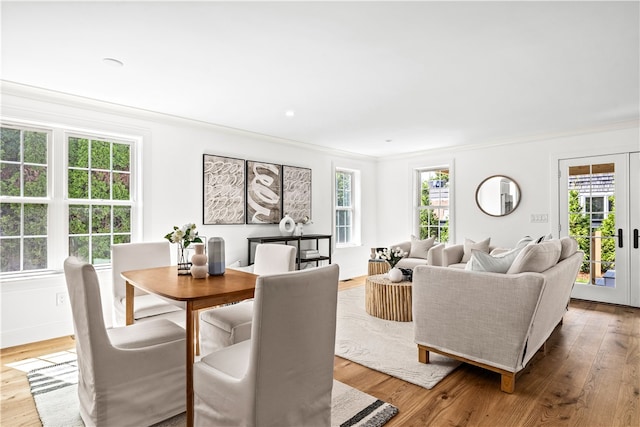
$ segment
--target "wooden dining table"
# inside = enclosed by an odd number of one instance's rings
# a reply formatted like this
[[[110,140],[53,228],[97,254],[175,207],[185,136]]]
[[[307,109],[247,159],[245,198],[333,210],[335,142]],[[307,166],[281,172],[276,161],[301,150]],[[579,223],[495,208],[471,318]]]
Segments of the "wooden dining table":
[[[229,269],[222,275],[217,276],[209,275],[202,279],[196,279],[189,275],[177,275],[177,266],[163,267],[126,271],[121,274],[126,283],[126,325],[134,324],[134,287],[172,300],[185,302],[186,308],[186,402],[187,426],[193,426],[194,416],[193,368],[196,351],[196,336],[198,317],[198,310],[252,298],[254,294],[257,275],[241,271]]]

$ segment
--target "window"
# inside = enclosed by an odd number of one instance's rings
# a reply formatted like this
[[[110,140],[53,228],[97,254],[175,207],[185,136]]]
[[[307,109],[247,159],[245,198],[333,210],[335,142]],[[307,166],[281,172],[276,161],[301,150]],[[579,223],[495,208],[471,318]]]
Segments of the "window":
[[[69,204],[68,216],[69,230],[69,254],[90,261],[94,264],[110,264],[110,247],[112,243],[127,243],[131,241],[131,215],[130,168],[131,162],[130,147],[127,143],[73,136],[68,136],[67,141],[68,152],[67,189]]]
[[[353,245],[358,244],[359,238],[359,232],[357,216],[357,209],[358,201],[357,197],[358,179],[358,171],[336,168],[335,177],[335,236],[337,246]]]
[[[48,131],[24,128],[12,128],[2,126],[0,130],[0,197],[2,201],[0,205],[0,272],[46,269],[48,261],[47,214],[49,208],[48,147],[51,135]]]
[[[133,200],[131,188],[134,141],[71,134],[60,128],[40,129],[3,123],[0,130],[0,274],[7,275],[61,269],[64,258],[70,254],[96,264],[110,264],[110,244],[131,241]]]
[[[417,170],[417,224],[418,232],[420,239],[435,237],[437,242],[448,242],[449,238],[449,170],[447,166],[443,168],[429,169],[423,169]]]

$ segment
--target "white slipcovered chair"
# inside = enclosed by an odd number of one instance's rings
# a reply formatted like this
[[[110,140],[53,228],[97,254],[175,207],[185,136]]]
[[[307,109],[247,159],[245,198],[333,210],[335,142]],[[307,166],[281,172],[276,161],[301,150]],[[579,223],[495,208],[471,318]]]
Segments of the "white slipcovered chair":
[[[239,303],[207,310],[200,313],[200,342],[201,354],[206,354],[218,349],[249,339],[251,335],[251,323],[253,311],[253,299]],[[253,267],[253,273],[259,275],[288,272],[295,270],[296,252],[296,247],[290,245],[276,244],[258,244],[256,248]]]
[[[331,425],[331,399],[335,345],[336,311],[339,267],[333,264],[311,269],[258,277],[256,284],[251,339],[223,348],[205,356],[194,365],[195,426],[243,426],[247,427],[326,426]]]
[[[115,244],[111,246],[112,276],[113,305],[114,309],[114,326],[124,326],[126,322],[126,286],[125,281],[121,276],[122,272],[132,270],[167,266],[171,265],[170,244],[167,240],[157,242],[150,242]],[[142,290],[135,288],[134,301],[134,322],[152,319],[165,318],[185,327],[186,317],[184,310],[184,303],[169,300],[147,293]]]
[[[64,269],[72,310],[78,362],[78,386],[79,408],[82,419],[87,426],[149,426],[185,411],[186,407],[185,389],[186,377],[184,350],[186,346],[184,329],[164,318],[117,328],[105,329],[98,278],[92,265],[80,261],[72,256],[64,262]]]

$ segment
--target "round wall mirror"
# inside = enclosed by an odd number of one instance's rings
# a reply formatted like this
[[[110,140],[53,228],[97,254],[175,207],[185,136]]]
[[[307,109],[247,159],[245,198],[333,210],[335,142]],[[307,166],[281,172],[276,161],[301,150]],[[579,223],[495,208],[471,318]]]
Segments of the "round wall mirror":
[[[496,217],[508,215],[516,209],[520,200],[520,190],[518,184],[508,176],[496,175],[487,178],[481,182],[476,191],[476,202],[478,206],[485,214]]]

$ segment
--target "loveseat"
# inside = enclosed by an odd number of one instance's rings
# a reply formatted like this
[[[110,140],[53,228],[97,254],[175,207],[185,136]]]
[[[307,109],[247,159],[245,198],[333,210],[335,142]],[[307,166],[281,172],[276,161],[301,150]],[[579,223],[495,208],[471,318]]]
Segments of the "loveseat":
[[[538,243],[534,242],[521,249],[505,273],[499,273],[456,268],[447,268],[424,265],[415,267],[413,275],[413,313],[415,341],[418,346],[419,362],[429,363],[429,352],[435,352],[502,374],[501,390],[510,394],[515,390],[515,374],[522,370],[543,345],[563,318],[578,270],[583,260],[583,252],[577,250],[577,241],[568,237]]]
[[[391,245],[390,249],[400,248],[406,255],[397,263],[396,267],[403,269],[412,269],[418,265],[442,265],[442,252],[445,247],[444,243],[436,243],[435,238],[419,239],[412,235],[411,240],[398,243]],[[385,273],[388,269],[389,265],[385,263],[386,267],[383,272],[381,269],[377,269],[376,274]],[[372,248],[372,257],[375,256],[376,248]]]

